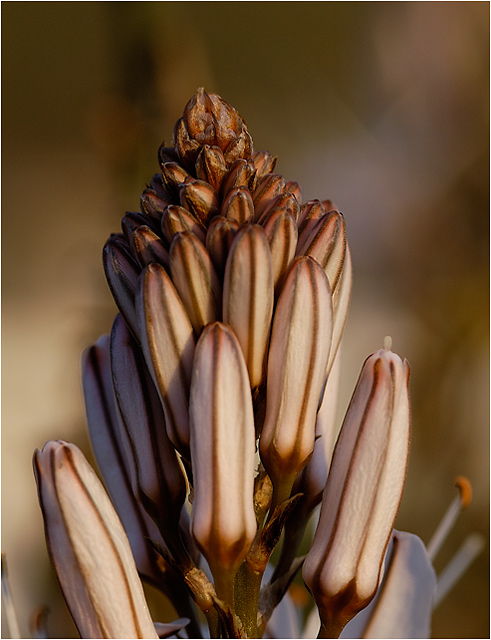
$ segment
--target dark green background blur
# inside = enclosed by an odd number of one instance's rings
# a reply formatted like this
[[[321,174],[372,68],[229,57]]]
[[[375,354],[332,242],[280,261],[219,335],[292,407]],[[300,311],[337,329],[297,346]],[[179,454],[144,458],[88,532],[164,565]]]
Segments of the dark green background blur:
[[[304,199],[331,198],[345,214],[354,266],[353,298],[345,339],[341,406],[344,411],[364,357],[382,347],[385,334],[393,337],[393,350],[410,360],[413,436],[407,485],[397,525],[428,540],[454,494],[455,475],[467,474],[474,486],[474,502],[462,516],[436,562],[439,571],[469,532],[489,533],[489,279],[489,2],[2,2],[2,51],[3,411],[2,434],[3,526],[2,551],[6,553],[23,636],[29,637],[29,617],[38,605],[50,606],[50,637],[64,637],[72,633],[47,557],[31,466],[32,451],[50,439],[70,439],[88,451],[79,378],[80,351],[110,328],[115,309],[103,277],[100,249],[126,210],[138,210],[139,193],[157,168],[157,150],[163,139],[170,143],[173,124],[198,86],[218,93],[240,111],[254,137],[255,147],[279,156],[277,171],[302,184]],[[489,545],[434,615],[433,637],[489,637]]]

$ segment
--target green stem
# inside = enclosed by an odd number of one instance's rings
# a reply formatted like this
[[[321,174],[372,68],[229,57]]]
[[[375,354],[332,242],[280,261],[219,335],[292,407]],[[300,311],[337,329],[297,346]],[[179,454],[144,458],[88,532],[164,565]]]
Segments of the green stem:
[[[248,638],[258,638],[257,618],[258,614],[259,598],[262,577],[262,573],[258,571],[252,570],[245,560],[236,575],[235,582],[235,610],[242,622]]]

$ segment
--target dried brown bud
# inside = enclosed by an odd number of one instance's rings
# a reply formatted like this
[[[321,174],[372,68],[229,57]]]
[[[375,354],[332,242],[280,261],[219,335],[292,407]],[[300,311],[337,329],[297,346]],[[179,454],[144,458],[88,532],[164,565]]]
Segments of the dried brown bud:
[[[227,171],[227,166],[222,151],[217,147],[211,147],[208,145],[204,145],[199,154],[196,163],[196,173],[198,178],[210,183],[218,193],[220,189],[222,182]]]
[[[219,203],[217,194],[211,185],[201,180],[191,180],[180,185],[179,192],[180,201],[181,205],[190,211],[200,223],[206,226],[213,216],[218,215],[219,209],[218,210]]]

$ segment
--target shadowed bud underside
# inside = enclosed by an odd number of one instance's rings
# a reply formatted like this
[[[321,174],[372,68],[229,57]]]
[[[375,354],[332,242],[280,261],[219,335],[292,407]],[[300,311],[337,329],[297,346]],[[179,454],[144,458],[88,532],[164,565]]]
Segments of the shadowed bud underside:
[[[122,526],[109,499],[96,475],[78,448],[73,445],[62,442],[48,442],[42,451],[36,450],[34,457],[34,467],[41,507],[43,512],[48,549],[65,598],[81,637],[86,638],[158,638],[149,613],[130,547]]]
[[[408,389],[409,365],[389,350],[380,350],[368,358],[363,367],[336,445],[324,494],[320,518],[312,546],[303,568],[303,577],[316,601],[325,628],[338,630],[373,598],[380,581],[383,560],[398,509],[405,479],[408,452],[410,423]]]
[[[194,494],[191,525],[193,536],[209,563],[214,574],[235,571],[248,552],[256,532],[256,522],[253,499],[255,434],[251,394],[246,366],[239,343],[231,330],[223,323],[214,323],[205,329],[197,344],[190,397],[191,451],[194,486]]]

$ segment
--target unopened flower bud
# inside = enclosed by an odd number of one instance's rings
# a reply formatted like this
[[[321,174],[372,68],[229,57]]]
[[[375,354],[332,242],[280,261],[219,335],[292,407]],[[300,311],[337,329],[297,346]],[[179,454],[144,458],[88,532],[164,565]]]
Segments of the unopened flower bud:
[[[192,178],[188,172],[177,162],[167,162],[162,165],[162,179],[167,191],[174,196],[178,194],[178,187],[188,179]]]
[[[230,574],[235,572],[249,550],[256,531],[256,521],[253,502],[255,434],[251,392],[247,370],[240,346],[231,329],[222,323],[217,322],[205,328],[197,344],[190,395],[191,455],[193,472],[194,492],[191,525],[192,534],[208,562],[216,579],[223,573]]]
[[[269,217],[278,211],[284,211],[291,214],[295,221],[297,220],[300,208],[298,202],[293,193],[285,192],[286,193],[281,193],[272,200],[263,211],[259,218],[256,218],[257,223],[263,225],[268,221]]]
[[[132,242],[133,248],[139,263],[142,268],[153,262],[158,263],[167,268],[169,267],[169,255],[167,250],[164,246],[160,237],[156,234],[147,226],[140,226],[132,233]]]
[[[200,223],[206,227],[211,218],[219,213],[219,204],[217,194],[211,185],[206,182],[199,180],[189,180],[179,186],[179,196],[181,205],[189,210]]]
[[[255,210],[255,220],[259,220],[262,214],[270,204],[272,199],[284,192],[285,181],[282,175],[270,173],[263,177],[261,181],[257,185],[254,194],[253,199]]]
[[[172,280],[187,312],[189,318],[197,335],[201,332],[203,327],[219,318],[221,314],[221,300],[222,288],[210,257],[200,240],[192,232],[182,232],[175,236],[170,249],[170,267]]]
[[[279,298],[274,317],[268,361],[266,414],[260,440],[261,459],[273,482],[274,488],[285,500],[288,496],[296,476],[307,462],[314,448],[316,415],[323,384],[331,344],[332,324],[332,306],[330,289],[327,277],[321,267],[309,257],[301,257],[294,263],[287,277]]]
[[[195,217],[188,210],[181,206],[177,205],[169,205],[164,212],[162,216],[161,225],[163,235],[170,245],[177,233],[185,231],[192,231],[203,243],[205,240],[205,231],[203,225],[197,221]]]
[[[197,178],[210,183],[217,192],[219,192],[225,175],[227,171],[227,164],[220,148],[216,146],[203,145],[196,162],[196,172]]]
[[[221,276],[223,275],[228,254],[231,246],[239,228],[239,223],[235,220],[220,216],[216,216],[211,222],[208,228],[206,236],[206,247],[215,266],[217,273]]]
[[[252,154],[251,159],[253,162],[256,169],[258,180],[262,179],[265,175],[273,172],[276,164],[277,158],[272,156],[266,151],[257,151]]]
[[[231,189],[243,186],[251,190],[253,185],[255,173],[255,167],[251,160],[239,159],[232,167],[228,173],[222,185],[222,191],[225,196]]]
[[[317,222],[326,212],[326,210],[322,203],[318,200],[311,200],[301,205],[297,222],[298,226],[299,245],[303,245],[310,232]]]
[[[269,340],[270,328],[273,309],[273,279],[270,249],[263,229],[257,225],[247,225],[239,231],[230,250],[225,269],[223,299],[223,320],[232,327],[242,348],[249,374],[251,387],[259,386],[265,374],[265,362]]]
[[[36,450],[33,461],[40,502],[44,518],[46,536],[51,558],[72,617],[82,638],[158,638],[148,608],[127,537],[112,505],[99,480],[79,449],[75,446],[64,442],[48,442],[42,451]]]
[[[188,407],[189,389],[195,344],[192,326],[185,309],[171,281],[164,268],[156,264],[151,264],[143,272],[139,281],[137,300],[138,319],[143,349],[148,367],[160,396],[164,408],[168,436],[178,450],[185,458],[189,460],[189,428]]]
[[[269,242],[272,259],[274,290],[276,295],[279,294],[284,277],[288,270],[294,258],[297,242],[297,226],[293,217],[290,213],[284,210],[280,209],[268,217],[264,225],[264,231]]]
[[[140,200],[140,205],[142,212],[146,214],[151,218],[158,221],[161,217],[164,210],[170,203],[170,199],[162,194],[159,194],[151,189],[147,188],[142,193]]]
[[[222,203],[221,210],[221,215],[226,218],[235,220],[240,224],[252,220],[254,213],[254,207],[250,191],[245,187],[236,187],[228,192]]]
[[[383,349],[373,354],[365,361],[336,445],[324,494],[320,517],[312,546],[303,567],[303,577],[317,603],[323,624],[323,637],[334,637],[354,615],[368,604],[376,593],[381,577],[384,557],[401,499],[406,472],[409,436],[408,364],[390,351]]]
[[[134,335],[138,338],[139,332],[135,306],[135,298],[138,281],[141,269],[133,258],[121,233],[122,243],[117,235],[109,238],[104,247],[103,254],[103,262],[105,274],[109,287],[116,303],[120,311]]]

